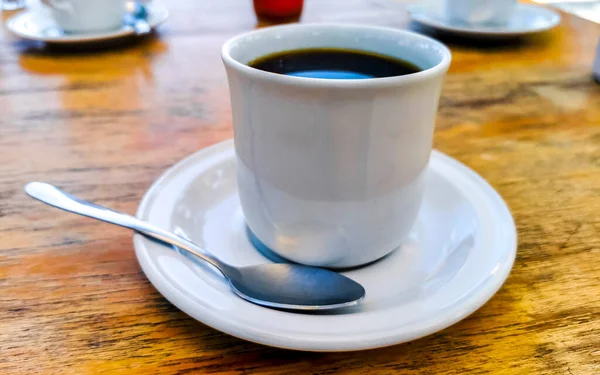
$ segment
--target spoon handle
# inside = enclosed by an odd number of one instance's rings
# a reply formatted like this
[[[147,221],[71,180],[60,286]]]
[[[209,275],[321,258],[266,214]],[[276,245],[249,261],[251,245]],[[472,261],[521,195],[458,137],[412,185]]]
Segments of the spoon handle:
[[[214,266],[225,275],[224,271],[230,267],[204,249],[182,237],[134,217],[81,199],[71,195],[48,183],[36,182],[30,182],[25,187],[25,192],[32,197],[47,204],[66,211],[100,220],[112,224],[128,228],[158,240],[178,247],[204,260]]]

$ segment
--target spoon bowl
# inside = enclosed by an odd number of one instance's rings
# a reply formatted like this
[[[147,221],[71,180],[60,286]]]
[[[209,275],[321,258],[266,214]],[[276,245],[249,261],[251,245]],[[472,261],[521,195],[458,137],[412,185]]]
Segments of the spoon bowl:
[[[313,310],[332,309],[354,305],[364,297],[365,291],[361,285],[351,279],[334,272],[321,268],[294,264],[274,263],[237,268],[238,273],[229,274],[229,281],[233,291],[239,296],[254,303],[271,307],[284,309]],[[278,280],[276,284],[272,282]]]

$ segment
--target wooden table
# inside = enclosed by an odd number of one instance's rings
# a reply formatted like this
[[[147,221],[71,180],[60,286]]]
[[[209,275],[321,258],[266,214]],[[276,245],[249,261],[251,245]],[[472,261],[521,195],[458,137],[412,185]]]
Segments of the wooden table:
[[[226,79],[219,57],[220,45],[230,36],[257,26],[249,0],[169,0],[171,16],[157,37],[111,49],[82,52],[45,48],[38,44],[19,41],[2,31],[0,42],[0,374],[143,374],[244,373],[297,374],[369,373],[378,374],[545,374],[590,375],[600,372],[600,86],[592,81],[590,70],[600,26],[565,14],[560,28],[543,35],[519,41],[488,44],[446,39],[454,55],[440,105],[434,146],[474,168],[498,190],[510,207],[517,223],[519,238],[517,261],[507,282],[495,297],[471,317],[437,334],[407,344],[358,353],[317,354],[287,351],[252,344],[215,331],[185,315],[160,296],[144,276],[133,254],[132,232],[54,210],[25,197],[21,189],[28,180],[50,181],[80,196],[132,213],[147,188],[167,167],[196,150],[231,137],[232,130]],[[399,26],[406,21],[395,2],[371,1],[306,1],[304,20],[350,21]]]

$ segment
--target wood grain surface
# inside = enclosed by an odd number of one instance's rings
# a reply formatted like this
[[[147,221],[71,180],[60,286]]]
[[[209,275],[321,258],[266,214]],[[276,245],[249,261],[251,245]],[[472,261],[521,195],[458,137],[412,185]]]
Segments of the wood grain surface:
[[[451,47],[454,59],[442,93],[434,146],[477,170],[500,192],[513,212],[518,228],[519,244],[515,268],[499,293],[469,318],[441,332],[410,343],[358,353],[315,354],[274,349],[236,339],[209,328],[185,315],[164,299],[145,278],[134,256],[131,232],[54,210],[25,197],[21,187],[29,180],[48,181],[89,199],[133,214],[146,188],[169,166],[194,151],[233,136],[227,84],[219,54],[221,44],[232,35],[257,27],[250,0],[169,0],[171,17],[156,36],[120,45],[72,50],[16,40],[3,28],[0,35],[0,374],[254,374],[549,374],[585,375],[600,374],[600,86],[592,80],[591,66],[600,26],[564,13],[562,25],[549,33],[524,39],[489,43],[439,37]],[[407,23],[398,1],[306,0],[302,21],[359,22],[402,27]]]

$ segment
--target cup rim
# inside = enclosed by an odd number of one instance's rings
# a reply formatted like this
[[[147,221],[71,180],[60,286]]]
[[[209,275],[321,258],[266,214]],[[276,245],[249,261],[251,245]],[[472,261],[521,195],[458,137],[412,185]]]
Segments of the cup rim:
[[[231,38],[224,43],[221,50],[221,56],[225,65],[255,79],[285,85],[290,85],[299,87],[360,88],[395,86],[423,80],[446,72],[451,62],[451,53],[448,47],[439,41],[424,35],[408,30],[377,26],[343,23],[313,23],[311,24],[300,24],[273,26],[240,34]],[[441,61],[433,66],[415,73],[399,76],[357,79],[335,79],[300,77],[269,72],[251,67],[233,58],[230,53],[232,47],[241,41],[251,36],[257,36],[263,34],[269,34],[284,29],[313,28],[325,28],[323,27],[346,29],[350,28],[377,31],[393,32],[401,36],[405,36],[435,45],[442,54]]]

